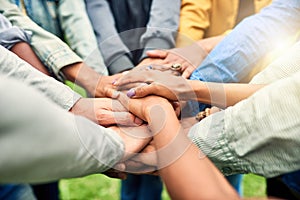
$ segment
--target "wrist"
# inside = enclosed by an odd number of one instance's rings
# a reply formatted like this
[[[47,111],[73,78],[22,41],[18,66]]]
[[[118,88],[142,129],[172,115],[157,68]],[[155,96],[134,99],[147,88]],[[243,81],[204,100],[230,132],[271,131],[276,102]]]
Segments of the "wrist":
[[[78,62],[80,63],[75,63],[62,68],[62,71],[65,77],[69,80],[83,87],[87,90],[90,95],[95,96],[97,92],[97,90],[96,89],[99,81],[102,76],[82,62]]]

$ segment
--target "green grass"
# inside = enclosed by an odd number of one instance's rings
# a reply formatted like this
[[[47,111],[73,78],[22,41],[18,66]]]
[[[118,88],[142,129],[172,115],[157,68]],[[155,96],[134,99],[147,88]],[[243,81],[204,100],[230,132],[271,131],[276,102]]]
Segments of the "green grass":
[[[120,189],[120,181],[116,179],[111,179],[103,175],[92,175],[83,178],[79,178],[60,181],[60,191],[61,199],[66,200],[115,200],[119,199]],[[244,197],[265,197],[265,191],[266,187],[264,178],[258,176],[252,175],[245,175],[243,183],[244,193]],[[168,200],[170,199],[165,189],[163,192],[163,200]]]

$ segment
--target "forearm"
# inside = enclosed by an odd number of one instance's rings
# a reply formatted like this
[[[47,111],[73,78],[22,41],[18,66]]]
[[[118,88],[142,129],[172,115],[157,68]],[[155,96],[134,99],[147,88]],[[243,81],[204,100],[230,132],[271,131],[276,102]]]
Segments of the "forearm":
[[[74,116],[50,102],[42,95],[35,90],[19,82],[6,79],[1,76],[0,83],[0,89],[2,96],[0,108],[3,113],[0,120],[0,125],[1,129],[6,131],[0,133],[0,164],[0,183],[19,182],[40,183],[66,178],[82,176],[94,173],[99,173],[104,171],[111,167],[122,158],[124,147],[122,140],[115,132],[104,128],[80,116]],[[11,90],[6,90],[8,86]]]
[[[212,50],[210,54],[202,63],[200,67],[192,74],[191,79],[216,82],[235,82],[248,81],[253,70],[258,67],[260,62],[265,61],[266,56],[278,49],[278,40],[282,44],[291,44],[292,40],[299,30],[299,18],[297,17],[300,9],[299,2],[296,0],[291,0],[287,1],[283,0],[275,1],[269,6],[256,15],[251,16],[244,20]]]
[[[145,33],[141,36],[140,42],[141,46],[145,48],[144,52],[141,59],[146,58],[146,51],[152,49],[169,49],[175,47],[175,36],[179,26],[179,22],[180,8],[181,0],[153,0],[152,2],[149,21],[147,25],[147,29]]]
[[[226,108],[227,107],[232,106],[238,102],[247,98],[253,94],[257,91],[265,86],[266,85],[258,84],[239,84],[231,83],[225,84],[219,83],[205,82],[190,80],[189,82],[191,86],[192,91],[189,91],[189,93],[195,93],[196,100],[202,103],[208,104],[222,108]]]
[[[110,74],[114,74],[122,72],[122,71],[130,69],[134,67],[134,65],[127,55],[129,55],[130,51],[123,42],[115,26],[115,21],[111,10],[108,1],[106,0],[99,1],[95,0],[85,0],[86,4],[86,8],[97,39],[98,45],[101,52],[106,65],[110,67],[108,69]]]
[[[224,111],[218,112],[206,118],[196,125],[190,131],[189,136],[193,141],[225,175],[241,173],[253,173],[267,177],[273,177],[290,172],[294,171],[299,169],[299,160],[297,156],[299,153],[299,149],[294,147],[299,146],[299,118],[297,117],[299,112],[299,93],[300,74],[299,72],[288,78],[283,79],[264,87],[249,98],[245,99],[234,106],[226,109]]]
[[[159,174],[163,179],[172,198],[173,199],[192,199],[196,197],[203,199],[211,198],[210,199],[238,198],[233,189],[226,181],[222,175],[210,161],[205,157],[201,158],[201,151],[194,146],[184,133],[171,106],[167,105],[159,108],[155,108],[149,113],[151,130],[160,130],[154,133],[154,144],[157,150]],[[164,116],[164,123],[160,128],[155,126],[160,123],[156,121],[158,116]],[[178,174],[184,175],[178,178]],[[200,188],[207,188],[204,190]],[[186,183],[192,183],[192,185]]]
[[[30,45],[24,42],[20,42],[16,44],[10,49],[10,50],[17,55],[22,59],[38,70],[47,75],[50,75],[49,71],[46,68],[43,64],[39,59],[31,48]]]
[[[102,76],[92,69],[88,67],[85,63],[81,62],[73,64],[72,64],[61,69],[66,79],[71,81],[83,87],[88,91],[91,96],[97,96],[97,88],[96,90],[99,81],[100,81]]]
[[[211,52],[213,48],[225,38],[225,35],[219,35],[221,36],[216,36],[203,39],[200,40],[195,43],[201,47],[203,47],[206,52],[209,53]]]

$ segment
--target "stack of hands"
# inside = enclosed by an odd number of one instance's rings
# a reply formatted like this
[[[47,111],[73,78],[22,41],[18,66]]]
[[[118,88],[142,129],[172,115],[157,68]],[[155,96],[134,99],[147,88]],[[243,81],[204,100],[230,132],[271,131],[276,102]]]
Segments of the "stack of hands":
[[[157,152],[172,145],[169,144],[179,132],[186,132],[197,121],[193,118],[185,119],[179,119],[180,114],[186,100],[196,98],[191,87],[186,80],[201,62],[206,55],[199,56],[199,50],[204,52],[199,46],[195,46],[192,53],[190,46],[188,51],[182,48],[167,51],[161,50],[156,50],[147,52],[149,57],[145,59],[133,70],[124,72],[116,75],[104,77],[99,80],[94,93],[97,98],[81,98],[73,107],[70,111],[75,114],[82,115],[99,124],[109,128],[117,132],[123,140],[125,145],[125,153],[123,159],[112,169],[108,170],[105,174],[111,177],[122,178],[126,178],[126,173],[145,174],[157,174],[157,170],[163,166],[159,164]],[[158,149],[154,139],[155,135],[165,128],[166,124],[169,119],[176,119],[173,123],[178,123],[179,128],[177,132],[170,135],[169,141],[163,141],[167,144]],[[149,111],[158,106],[162,113],[156,112],[151,115]],[[172,162],[176,159],[178,155],[174,154],[174,158],[170,158],[168,162]],[[158,127],[153,131],[153,126]]]

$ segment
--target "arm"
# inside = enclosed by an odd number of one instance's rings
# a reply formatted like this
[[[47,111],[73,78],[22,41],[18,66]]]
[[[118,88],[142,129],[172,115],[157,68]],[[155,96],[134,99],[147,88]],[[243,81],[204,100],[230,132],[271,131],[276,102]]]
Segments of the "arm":
[[[104,59],[105,63],[108,67],[110,74],[114,74],[122,72],[122,71],[130,69],[134,67],[134,65],[130,59],[129,54],[130,56],[130,51],[125,45],[122,41],[117,30],[116,31],[115,22],[107,0],[103,0],[99,1],[95,0],[85,0],[86,6],[87,11],[93,27],[95,32],[99,47]]]
[[[21,83],[1,77],[0,82],[1,100],[0,109],[2,113],[0,121],[1,133],[0,138],[0,182],[5,183],[20,182],[37,183],[48,182],[64,178],[68,178],[88,175],[94,173],[100,173],[115,165],[123,157],[124,148],[124,144],[119,136],[113,131],[104,128],[80,116],[74,116],[50,102],[43,96],[35,90]]]
[[[240,173],[253,173],[267,177],[273,177],[290,172],[295,171],[299,169],[299,160],[297,156],[299,153],[299,148],[293,148],[300,145],[299,136],[299,126],[300,122],[298,117],[299,109],[299,94],[300,72],[297,73],[287,78],[275,82],[263,88],[247,99],[240,102],[234,106],[210,116],[206,118],[196,125],[190,131],[189,136],[193,141],[212,161],[225,175]]]
[[[132,126],[136,126],[141,125],[142,121],[131,114],[121,105],[115,100],[104,98],[82,98],[67,86],[48,76],[41,73],[15,55],[8,51],[2,47],[0,47],[0,75],[18,79],[33,87],[41,92],[55,103],[66,110],[70,110],[74,114],[83,116],[101,125],[106,126],[113,124],[117,124]],[[30,48],[26,50],[31,50]]]
[[[12,24],[17,26],[27,31],[31,31],[32,35],[30,44],[33,49],[42,62],[48,67],[50,71],[63,80],[66,78],[71,81],[75,82],[82,86],[93,96],[100,97],[107,96],[112,97],[112,92],[110,89],[111,83],[114,79],[114,77],[103,76],[98,73],[94,70],[88,66],[64,43],[60,39],[48,32],[44,30],[32,21],[26,16],[23,15],[16,5],[12,4],[6,0],[0,0],[1,5],[0,12],[9,19]],[[103,84],[107,84],[108,87],[104,87]]]
[[[181,77],[171,75],[167,73],[156,70],[150,70],[146,71],[134,71],[130,72],[120,79],[115,84],[119,86],[129,83],[136,82],[149,83],[132,89],[128,91],[127,95],[134,98],[139,98],[144,97],[151,94],[161,96],[174,101],[180,101],[195,100],[200,102],[205,103],[224,108],[230,106],[231,106],[244,99],[247,98],[260,89],[266,85],[262,84],[261,85],[255,84],[241,84],[229,83],[225,84],[219,83],[204,82],[196,80],[187,80]]]
[[[90,21],[87,14],[85,6],[84,0],[79,0],[75,3],[70,0],[59,0],[58,3],[57,13],[58,15],[62,30],[63,30],[65,39],[72,49],[83,59],[84,59],[86,64],[91,67],[100,74],[107,75],[107,70],[105,65],[101,54],[98,48],[97,41]]]
[[[26,83],[27,84],[32,86],[38,90],[44,93],[44,95],[63,108],[69,110],[80,97],[77,93],[73,92],[70,88],[66,86],[52,78],[47,76],[36,70],[31,66],[27,63],[23,61],[15,55],[7,50],[0,46],[0,73],[5,76],[14,78]]]
[[[152,49],[169,49],[175,47],[175,36],[177,32],[178,28],[180,7],[181,1],[179,0],[153,0],[152,2],[150,14],[150,18],[148,23],[146,32],[142,35],[140,43],[145,50],[141,58],[142,59],[147,57],[146,51]]]
[[[32,21],[19,10],[17,6],[11,3],[7,0],[1,0],[1,6],[0,11],[13,25],[21,28],[32,33],[30,44],[37,55],[46,66],[58,77],[60,77],[60,71],[63,67],[77,63],[82,61],[69,47],[58,38],[52,34],[46,31],[40,27]]]
[[[300,20],[299,16],[300,6],[298,0],[276,0],[269,6],[265,8],[259,13],[244,20],[226,37],[216,46],[192,75],[191,79],[215,82],[234,82],[247,81],[247,76],[255,67],[259,63],[265,59],[268,54],[277,48],[278,42],[283,43],[291,44],[294,37],[300,27]],[[289,20],[289,24],[285,22]]]
[[[17,27],[13,27],[9,21],[1,14],[0,15],[0,45],[4,46],[5,48],[9,49],[21,58],[39,70],[48,75],[50,74],[33,51],[29,45],[31,36],[23,30]]]
[[[187,39],[187,42],[192,41],[197,41],[204,38],[204,34],[206,29],[210,26],[210,15],[209,11],[211,8],[212,1],[210,0],[182,0],[182,2],[180,14],[179,33],[179,37],[177,39],[177,45],[181,46]]]
[[[153,141],[158,160],[159,175],[161,176],[165,183],[172,199],[192,199],[196,196],[201,199],[205,199],[209,198],[214,199],[222,199],[226,198],[231,199],[238,199],[237,195],[222,175],[207,158],[199,159],[200,152],[191,142],[182,131],[178,120],[171,105],[166,100],[156,97],[147,97],[146,99],[140,100],[133,99],[129,100],[129,110],[140,117],[146,119],[149,123],[149,128],[154,136]],[[178,176],[178,174],[184,174],[184,176]],[[192,185],[186,183],[193,183]]]

